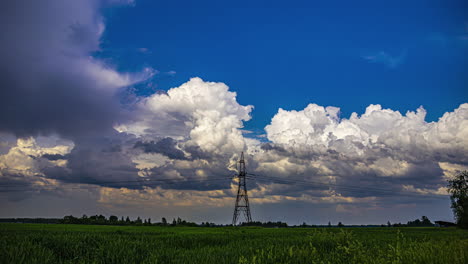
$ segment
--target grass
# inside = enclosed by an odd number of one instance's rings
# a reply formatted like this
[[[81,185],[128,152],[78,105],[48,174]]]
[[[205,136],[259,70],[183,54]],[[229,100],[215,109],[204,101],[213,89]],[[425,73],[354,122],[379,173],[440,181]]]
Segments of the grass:
[[[221,263],[380,263],[468,263],[468,231],[451,228],[296,228],[274,229],[245,227],[241,228],[139,227],[36,224],[0,224],[0,263]]]

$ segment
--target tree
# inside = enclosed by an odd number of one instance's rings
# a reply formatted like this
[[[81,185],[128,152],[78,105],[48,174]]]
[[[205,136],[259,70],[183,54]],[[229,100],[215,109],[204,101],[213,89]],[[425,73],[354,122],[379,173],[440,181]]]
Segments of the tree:
[[[331,227],[332,226],[330,220],[328,223],[328,227]]]
[[[109,218],[109,221],[113,223],[116,223],[118,221],[118,217],[113,215],[112,214]]]
[[[387,223],[388,228],[389,227],[391,227],[392,226],[389,220]]]
[[[165,227],[167,225],[167,221],[165,217],[163,217],[162,219],[162,223]]]
[[[75,217],[71,215],[69,216],[64,216],[62,223],[67,224],[77,224],[78,222],[78,218]]]
[[[453,178],[454,179],[449,180],[448,190],[451,195],[451,207],[453,211],[458,226],[462,228],[468,228],[468,171],[463,171]]]
[[[422,226],[433,226],[433,223],[429,220],[427,216],[422,216],[421,221]]]
[[[89,224],[89,220],[87,215],[85,214],[84,213],[80,220],[81,224]]]
[[[136,221],[134,222],[139,225],[140,224],[142,224],[142,221],[140,217],[138,216]]]
[[[344,223],[343,225],[340,221],[338,224],[338,227],[344,227]]]
[[[434,226],[434,224],[429,220],[427,216],[422,216],[421,219],[417,219],[413,221],[409,221],[407,222],[407,226],[414,227],[427,227]]]

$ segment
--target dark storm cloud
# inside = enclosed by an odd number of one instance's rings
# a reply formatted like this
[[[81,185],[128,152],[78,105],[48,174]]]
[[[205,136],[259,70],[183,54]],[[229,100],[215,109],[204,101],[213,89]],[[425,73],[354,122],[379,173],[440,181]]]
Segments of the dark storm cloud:
[[[275,150],[276,151],[281,152],[285,152],[285,149],[280,146],[270,143],[264,143],[261,145],[261,149],[267,151]]]
[[[191,145],[189,146],[185,146],[185,148],[184,150],[189,153],[190,153],[192,159],[199,159],[210,160],[214,158],[214,155],[205,151],[203,151],[200,147],[200,146],[195,145]]]
[[[43,188],[43,186],[37,184],[47,184],[47,179],[44,177],[35,177],[33,182],[31,177],[24,174],[20,171],[0,171],[0,196],[5,197],[9,201],[17,202],[31,197],[39,192],[45,192],[48,190]]]
[[[56,154],[45,154],[41,156],[43,158],[54,161],[62,159],[66,159],[67,158],[66,155]]]
[[[98,137],[80,137],[75,140],[75,146],[69,154],[63,156],[67,161],[67,167],[44,167],[42,171],[47,177],[70,183],[81,183],[96,184],[104,186],[111,186],[113,182],[124,182],[119,184],[115,184],[115,187],[135,185],[138,180],[138,172],[131,158],[133,151],[132,147],[135,143],[135,137],[130,135],[115,131]],[[41,156],[48,159],[56,158],[55,155]]]
[[[169,137],[166,137],[156,142],[152,141],[148,142],[137,141],[133,147],[142,149],[145,153],[157,153],[162,154],[170,158],[171,159],[185,159],[185,157],[184,152],[177,148],[176,149],[177,141]]]
[[[72,1],[58,0],[35,1],[17,0],[3,2],[0,11],[0,83],[0,131],[13,133],[20,137],[32,135],[58,133],[63,136],[71,138],[77,135],[93,133],[110,128],[116,120],[123,118],[123,113],[119,106],[118,99],[114,96],[117,90],[126,84],[119,74],[91,58],[90,53],[99,49],[100,37],[104,28],[100,16],[97,12],[101,2],[89,0]]]
[[[171,138],[165,138],[155,142],[144,142],[129,134],[113,131],[98,137],[81,137],[74,140],[75,146],[68,155],[55,155],[47,154],[33,158],[38,162],[64,159],[68,162],[66,167],[54,166],[41,166],[41,171],[46,178],[58,180],[64,183],[71,183],[90,184],[108,187],[118,188],[141,189],[146,186],[151,187],[160,186],[165,189],[188,190],[206,190],[229,189],[232,172],[227,169],[224,161],[213,162],[210,167],[203,168],[205,177],[201,178],[195,174],[196,168],[177,168],[171,163],[148,170],[145,177],[140,177],[133,159],[141,153],[159,153],[173,160],[183,160],[188,162],[182,151],[176,148],[176,141]],[[176,175],[172,174],[177,171]]]
[[[24,175],[20,173],[3,173],[2,177],[0,177],[0,192],[2,192],[14,190],[22,190],[26,189],[32,185],[29,179]]]
[[[223,163],[214,163],[208,168],[204,168],[204,177],[197,176],[194,168],[181,169],[177,169],[179,178],[166,173],[174,170],[174,166],[170,165],[164,166],[152,169],[149,178],[151,180],[159,180],[163,179],[168,181],[163,181],[156,183],[166,189],[185,190],[193,190],[204,191],[226,189],[230,189],[231,178],[232,172],[226,169]],[[253,185],[249,187],[253,188]]]

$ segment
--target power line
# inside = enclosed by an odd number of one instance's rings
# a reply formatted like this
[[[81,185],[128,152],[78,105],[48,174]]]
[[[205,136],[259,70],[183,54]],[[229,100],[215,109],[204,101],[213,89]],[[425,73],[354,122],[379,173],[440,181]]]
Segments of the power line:
[[[368,187],[365,188],[356,186],[346,185],[332,184],[318,182],[299,180],[278,178],[278,177],[260,175],[256,175],[256,180],[266,180],[270,182],[275,182],[281,184],[296,185],[300,185],[312,187],[336,187],[345,191],[352,194],[357,195],[363,194],[363,191],[371,191],[374,195],[367,195],[362,197],[378,196],[382,196],[393,197],[401,196],[419,198],[429,197],[435,199],[442,199],[446,200],[447,197],[431,195],[423,194],[418,194],[402,193],[401,190],[396,190],[384,189]]]
[[[291,177],[285,178],[270,176],[261,175],[257,174],[250,174],[249,172],[250,175],[258,177],[264,177],[269,178],[273,180],[287,181],[292,182],[290,181],[299,182],[310,184],[325,185],[329,186],[344,187],[350,188],[363,189],[363,187],[362,186],[350,185],[343,185],[331,183],[327,183],[316,181],[307,180],[294,178]],[[369,187],[365,189],[367,189],[387,191],[389,191],[389,189],[385,189],[372,187]]]
[[[48,190],[54,190],[61,189],[59,190],[67,189],[65,190],[81,189],[100,188],[104,187],[115,188],[140,187],[154,187],[159,186],[163,184],[176,184],[193,183],[222,181],[226,181],[226,177],[221,178],[202,179],[182,180],[176,180],[178,181],[166,179],[152,180],[150,181],[157,181],[159,182],[152,183],[148,181],[143,182],[141,181],[121,181],[124,182],[136,182],[141,184],[127,184],[122,186],[107,186],[103,185],[93,186],[95,183],[91,184],[87,183],[69,183],[72,184],[82,184],[88,186],[78,186],[80,187],[74,186],[48,186],[48,188],[40,188],[41,186],[36,187],[29,185],[21,185],[25,187],[30,187],[32,188],[16,189],[0,189],[0,193],[11,192],[22,192]],[[112,185],[109,181],[107,185]],[[142,185],[141,183],[146,183]],[[118,182],[119,184],[122,182]]]
[[[191,180],[190,178],[188,179],[178,179],[180,180],[172,179],[150,179],[136,180],[114,181],[100,181],[78,182],[67,182],[65,183],[76,184],[80,184],[101,185],[111,184],[128,183],[141,183],[162,182],[186,182],[187,180]],[[9,183],[11,184],[0,184],[0,188],[3,187],[8,187],[25,186],[29,186],[29,184],[19,183],[21,184],[13,184]],[[212,179],[223,179],[225,180],[229,178],[227,177],[218,177],[216,178],[209,178]],[[54,180],[56,180],[52,178],[44,178],[42,179]],[[192,179],[195,180],[210,180],[208,179]]]
[[[348,185],[329,183],[293,178],[283,178],[272,176],[268,176],[259,174],[245,173],[245,179],[252,179],[256,181],[268,181],[281,184],[294,185],[300,185],[317,188],[323,187],[332,188],[337,188],[356,195],[362,195],[363,191],[370,192],[376,196],[402,196],[419,198],[428,197],[439,199],[447,199],[445,197],[423,194],[416,194],[404,193],[400,190],[390,189],[386,189],[371,187],[365,187],[353,185]],[[233,177],[221,177],[202,179],[193,179],[193,178],[177,180],[171,179],[152,179],[136,180],[114,181],[93,181],[84,183],[74,182],[69,182],[69,184],[82,184],[89,185],[85,188],[96,188],[107,187],[114,188],[137,187],[153,187],[166,184],[181,184],[217,181],[224,181]],[[52,186],[45,188],[35,187],[30,184],[18,183],[13,184],[8,183],[6,184],[0,184],[0,192],[19,192],[45,190],[68,189],[83,189],[83,187],[78,187],[62,186],[58,187]],[[8,187],[31,187],[26,189],[8,189]],[[113,185],[124,184],[123,186],[115,186]],[[88,186],[90,185],[100,185],[98,186]],[[238,175],[234,175],[234,177],[238,177]],[[364,197],[369,197],[369,195]]]

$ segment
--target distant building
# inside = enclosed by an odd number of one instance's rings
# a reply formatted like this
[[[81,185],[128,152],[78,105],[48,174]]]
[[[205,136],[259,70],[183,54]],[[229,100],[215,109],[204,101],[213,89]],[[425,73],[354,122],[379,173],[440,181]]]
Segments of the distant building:
[[[452,227],[456,226],[456,224],[452,222],[442,221],[435,221],[435,226],[438,227]]]

